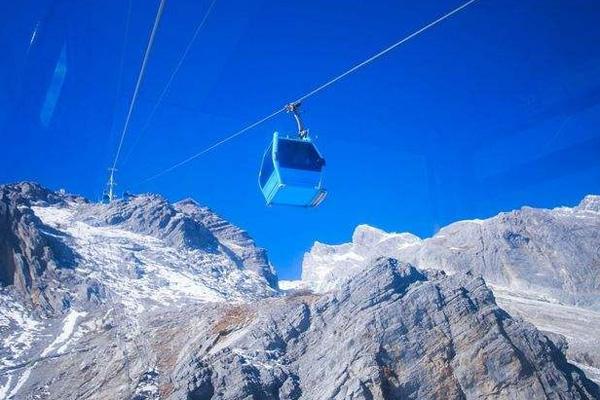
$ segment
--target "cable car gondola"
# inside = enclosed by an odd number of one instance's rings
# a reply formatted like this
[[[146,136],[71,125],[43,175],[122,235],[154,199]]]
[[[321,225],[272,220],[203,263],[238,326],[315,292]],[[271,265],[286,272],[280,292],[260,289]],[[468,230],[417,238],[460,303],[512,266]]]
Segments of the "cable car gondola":
[[[298,138],[282,137],[275,131],[273,139],[264,154],[259,175],[259,186],[265,198],[267,205],[283,205],[307,207],[316,207],[325,199],[327,192],[322,186],[322,171],[326,161],[321,155],[317,148],[308,135],[308,130],[304,128],[299,112],[300,103],[293,103],[286,106],[287,111],[293,113],[298,127]]]

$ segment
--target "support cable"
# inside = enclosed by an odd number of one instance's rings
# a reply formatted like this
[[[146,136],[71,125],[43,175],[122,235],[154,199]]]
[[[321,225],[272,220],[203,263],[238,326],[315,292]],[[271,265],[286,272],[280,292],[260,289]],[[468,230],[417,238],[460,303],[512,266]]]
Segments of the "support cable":
[[[403,44],[445,20],[477,1],[478,0],[469,0],[458,7],[452,10],[384,49],[342,73],[332,78],[284,107],[279,109],[238,131],[218,141],[210,146],[191,156],[141,181],[140,184],[153,180],[203,155],[221,145],[243,134],[283,112],[291,105],[298,104],[311,97],[356,71],[369,64]]]
[[[131,100],[126,118],[121,134],[119,143],[111,169],[111,174],[109,181],[114,181],[114,173],[129,125],[133,111],[141,85],[146,67],[159,23],[163,13],[166,0],[161,0],[148,41],[145,51],[143,61],[139,71],[133,95]]]
[[[175,67],[160,94],[149,114],[140,132],[135,141],[126,155],[123,164],[127,163],[131,155],[138,144],[141,138],[150,125],[150,123],[163,100],[169,90],[176,75],[179,71],[203,27],[204,27],[208,18],[212,11],[217,0],[212,0],[204,15],[197,26],[192,37],[191,38],[185,48]]]

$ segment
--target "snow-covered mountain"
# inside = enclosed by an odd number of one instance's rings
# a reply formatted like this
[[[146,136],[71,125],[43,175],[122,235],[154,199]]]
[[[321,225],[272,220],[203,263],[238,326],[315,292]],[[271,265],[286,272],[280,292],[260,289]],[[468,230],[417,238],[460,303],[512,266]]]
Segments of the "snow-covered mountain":
[[[600,196],[588,196],[577,206],[572,208],[562,207],[550,210],[525,207],[520,210],[504,213],[485,220],[473,220],[456,222],[442,229],[432,237],[423,240],[409,233],[387,233],[375,228],[363,225],[357,227],[350,243],[338,245],[325,245],[317,242],[305,256],[303,264],[302,280],[316,290],[328,290],[353,273],[366,259],[376,256],[393,256],[425,268],[443,269],[448,272],[471,271],[484,277],[488,283],[545,297],[550,301],[586,306],[600,310]]]
[[[51,191],[31,182],[0,187],[0,399],[248,399],[529,398],[591,399],[600,397],[600,390],[577,366],[568,363],[563,353],[564,341],[559,336],[544,335],[532,325],[510,315],[496,305],[493,294],[482,279],[457,267],[451,277],[437,270],[423,270],[392,258],[377,255],[420,247],[424,242],[410,234],[388,234],[365,226],[356,230],[354,243],[333,248],[324,245],[312,255],[313,268],[304,268],[307,282],[287,284],[317,288],[316,294],[303,290],[280,291],[276,275],[264,251],[242,230],[190,199],[173,204],[156,195],[142,195],[104,205],[92,203],[81,197]],[[594,302],[586,295],[581,299],[592,307]]]
[[[0,331],[2,335],[0,354],[0,383],[0,399],[17,393],[28,377],[27,369],[18,368],[24,361],[57,356],[71,351],[75,342],[96,326],[114,325],[116,320],[125,325],[120,335],[142,338],[139,317],[157,309],[181,308],[196,302],[221,302],[240,303],[273,296],[278,293],[276,275],[269,262],[265,250],[257,247],[246,232],[230,224],[208,209],[188,199],[172,205],[159,196],[145,195],[107,205],[91,203],[80,197],[52,192],[36,184],[24,183],[0,187],[0,268],[3,287],[0,292]],[[99,309],[106,313],[102,316],[94,315]],[[16,367],[16,374],[6,373]],[[149,359],[147,368],[153,368]]]
[[[460,221],[443,228],[431,238],[421,239],[409,233],[390,233],[365,225],[357,226],[351,242],[338,245],[328,245],[317,242],[303,259],[302,281],[287,283],[288,286],[309,288],[320,293],[340,287],[346,280],[365,268],[373,258],[383,256],[392,257],[428,269],[440,269],[449,273],[470,272],[482,276],[493,289],[499,304],[514,314],[521,316],[537,325],[541,329],[567,339],[569,346],[568,355],[600,380],[600,196],[586,196],[578,206],[549,209],[538,209],[527,207],[483,220]]]
[[[305,254],[302,266],[302,284],[317,292],[325,292],[340,286],[347,279],[363,269],[366,262],[380,256],[387,256],[392,257],[404,249],[413,248],[421,244],[421,239],[411,233],[387,233],[379,229],[366,225],[359,225],[355,230],[352,238],[352,242],[338,245],[329,245],[317,242],[313,246],[311,250]]]

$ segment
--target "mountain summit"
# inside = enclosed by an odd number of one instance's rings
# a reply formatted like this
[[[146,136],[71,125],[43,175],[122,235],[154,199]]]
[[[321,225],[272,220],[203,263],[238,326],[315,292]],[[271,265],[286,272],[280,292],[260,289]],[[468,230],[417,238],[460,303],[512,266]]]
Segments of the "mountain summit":
[[[473,273],[465,271],[466,258],[447,274],[425,262],[426,267],[377,254],[419,248],[425,242],[411,234],[390,234],[365,226],[358,227],[353,242],[340,249],[318,244],[307,277],[330,278],[336,261],[353,271],[332,285],[316,286],[317,291],[281,291],[265,250],[258,247],[247,233],[189,198],[173,205],[158,195],[138,195],[106,205],[92,203],[81,197],[52,191],[31,182],[0,187],[0,399],[257,399],[528,398],[598,399],[600,388],[564,356],[563,341],[510,314],[497,305],[492,291],[478,274],[487,272],[473,259]],[[595,201],[588,201],[583,212],[594,213]],[[585,295],[581,299],[592,307],[594,303]]]
[[[576,206],[551,209],[539,209],[528,207],[513,211],[501,213],[489,219],[460,221],[443,228],[431,238],[421,239],[409,233],[390,233],[365,225],[360,225],[355,229],[351,242],[337,245],[329,245],[317,242],[304,256],[301,281],[291,284],[296,287],[306,287],[318,292],[325,292],[341,287],[348,279],[367,268],[372,259],[383,256],[391,257],[428,269],[442,270],[448,273],[471,273],[482,276],[491,287],[499,304],[513,314],[523,317],[564,343],[570,358],[587,369],[588,373],[600,382],[600,274],[600,196],[588,195]]]
[[[425,268],[441,269],[447,272],[471,271],[484,276],[487,282],[494,285],[528,292],[555,302],[588,307],[600,311],[600,280],[596,279],[600,273],[600,196],[587,196],[575,207],[561,207],[553,209],[538,209],[527,207],[515,211],[502,213],[489,219],[460,221],[443,228],[431,238],[421,239],[409,233],[388,233],[366,225],[357,226],[350,243],[335,245],[327,245],[317,242],[304,258],[302,281],[315,290],[327,290],[339,285],[343,280],[360,268],[366,259],[377,256],[388,256],[397,258]]]
[[[157,299],[174,304],[192,298],[200,300],[245,300],[270,296],[277,291],[277,279],[264,250],[257,247],[245,232],[230,224],[208,209],[188,200],[172,205],[158,195],[142,195],[108,204],[92,203],[80,197],[52,192],[36,184],[25,183],[16,185],[3,186],[0,193],[0,220],[4,221],[0,229],[2,264],[0,271],[3,285],[14,285],[17,292],[38,309],[52,315],[66,311],[73,305],[83,305],[87,302],[104,302],[106,290],[124,299],[132,310],[146,311]]]

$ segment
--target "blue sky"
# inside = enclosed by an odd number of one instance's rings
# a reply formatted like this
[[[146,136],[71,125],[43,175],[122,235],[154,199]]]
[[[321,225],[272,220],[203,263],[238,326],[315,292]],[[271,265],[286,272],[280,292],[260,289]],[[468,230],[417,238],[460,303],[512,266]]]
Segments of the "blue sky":
[[[325,183],[331,194],[319,209],[265,208],[256,182],[260,159],[274,130],[293,133],[293,119],[284,114],[189,164],[148,183],[139,182],[276,109],[460,4],[455,1],[344,1],[302,2],[217,0],[213,10],[153,119],[146,119],[210,1],[180,0],[167,3],[125,143],[117,177],[120,190],[159,192],[172,201],[191,196],[249,231],[261,246],[266,247],[282,278],[298,277],[302,256],[315,240],[332,243],[348,241],[355,225],[362,223],[429,236],[446,224],[461,219],[486,217],[525,205],[547,207],[576,204],[586,193],[600,193],[600,3],[593,1],[480,1],[303,104],[305,121],[327,161]],[[55,189],[63,188],[96,200],[105,183],[158,2],[132,0],[127,36],[128,1],[84,2],[42,0],[4,3],[0,7],[0,48],[4,54],[0,63],[0,183],[31,179]]]

